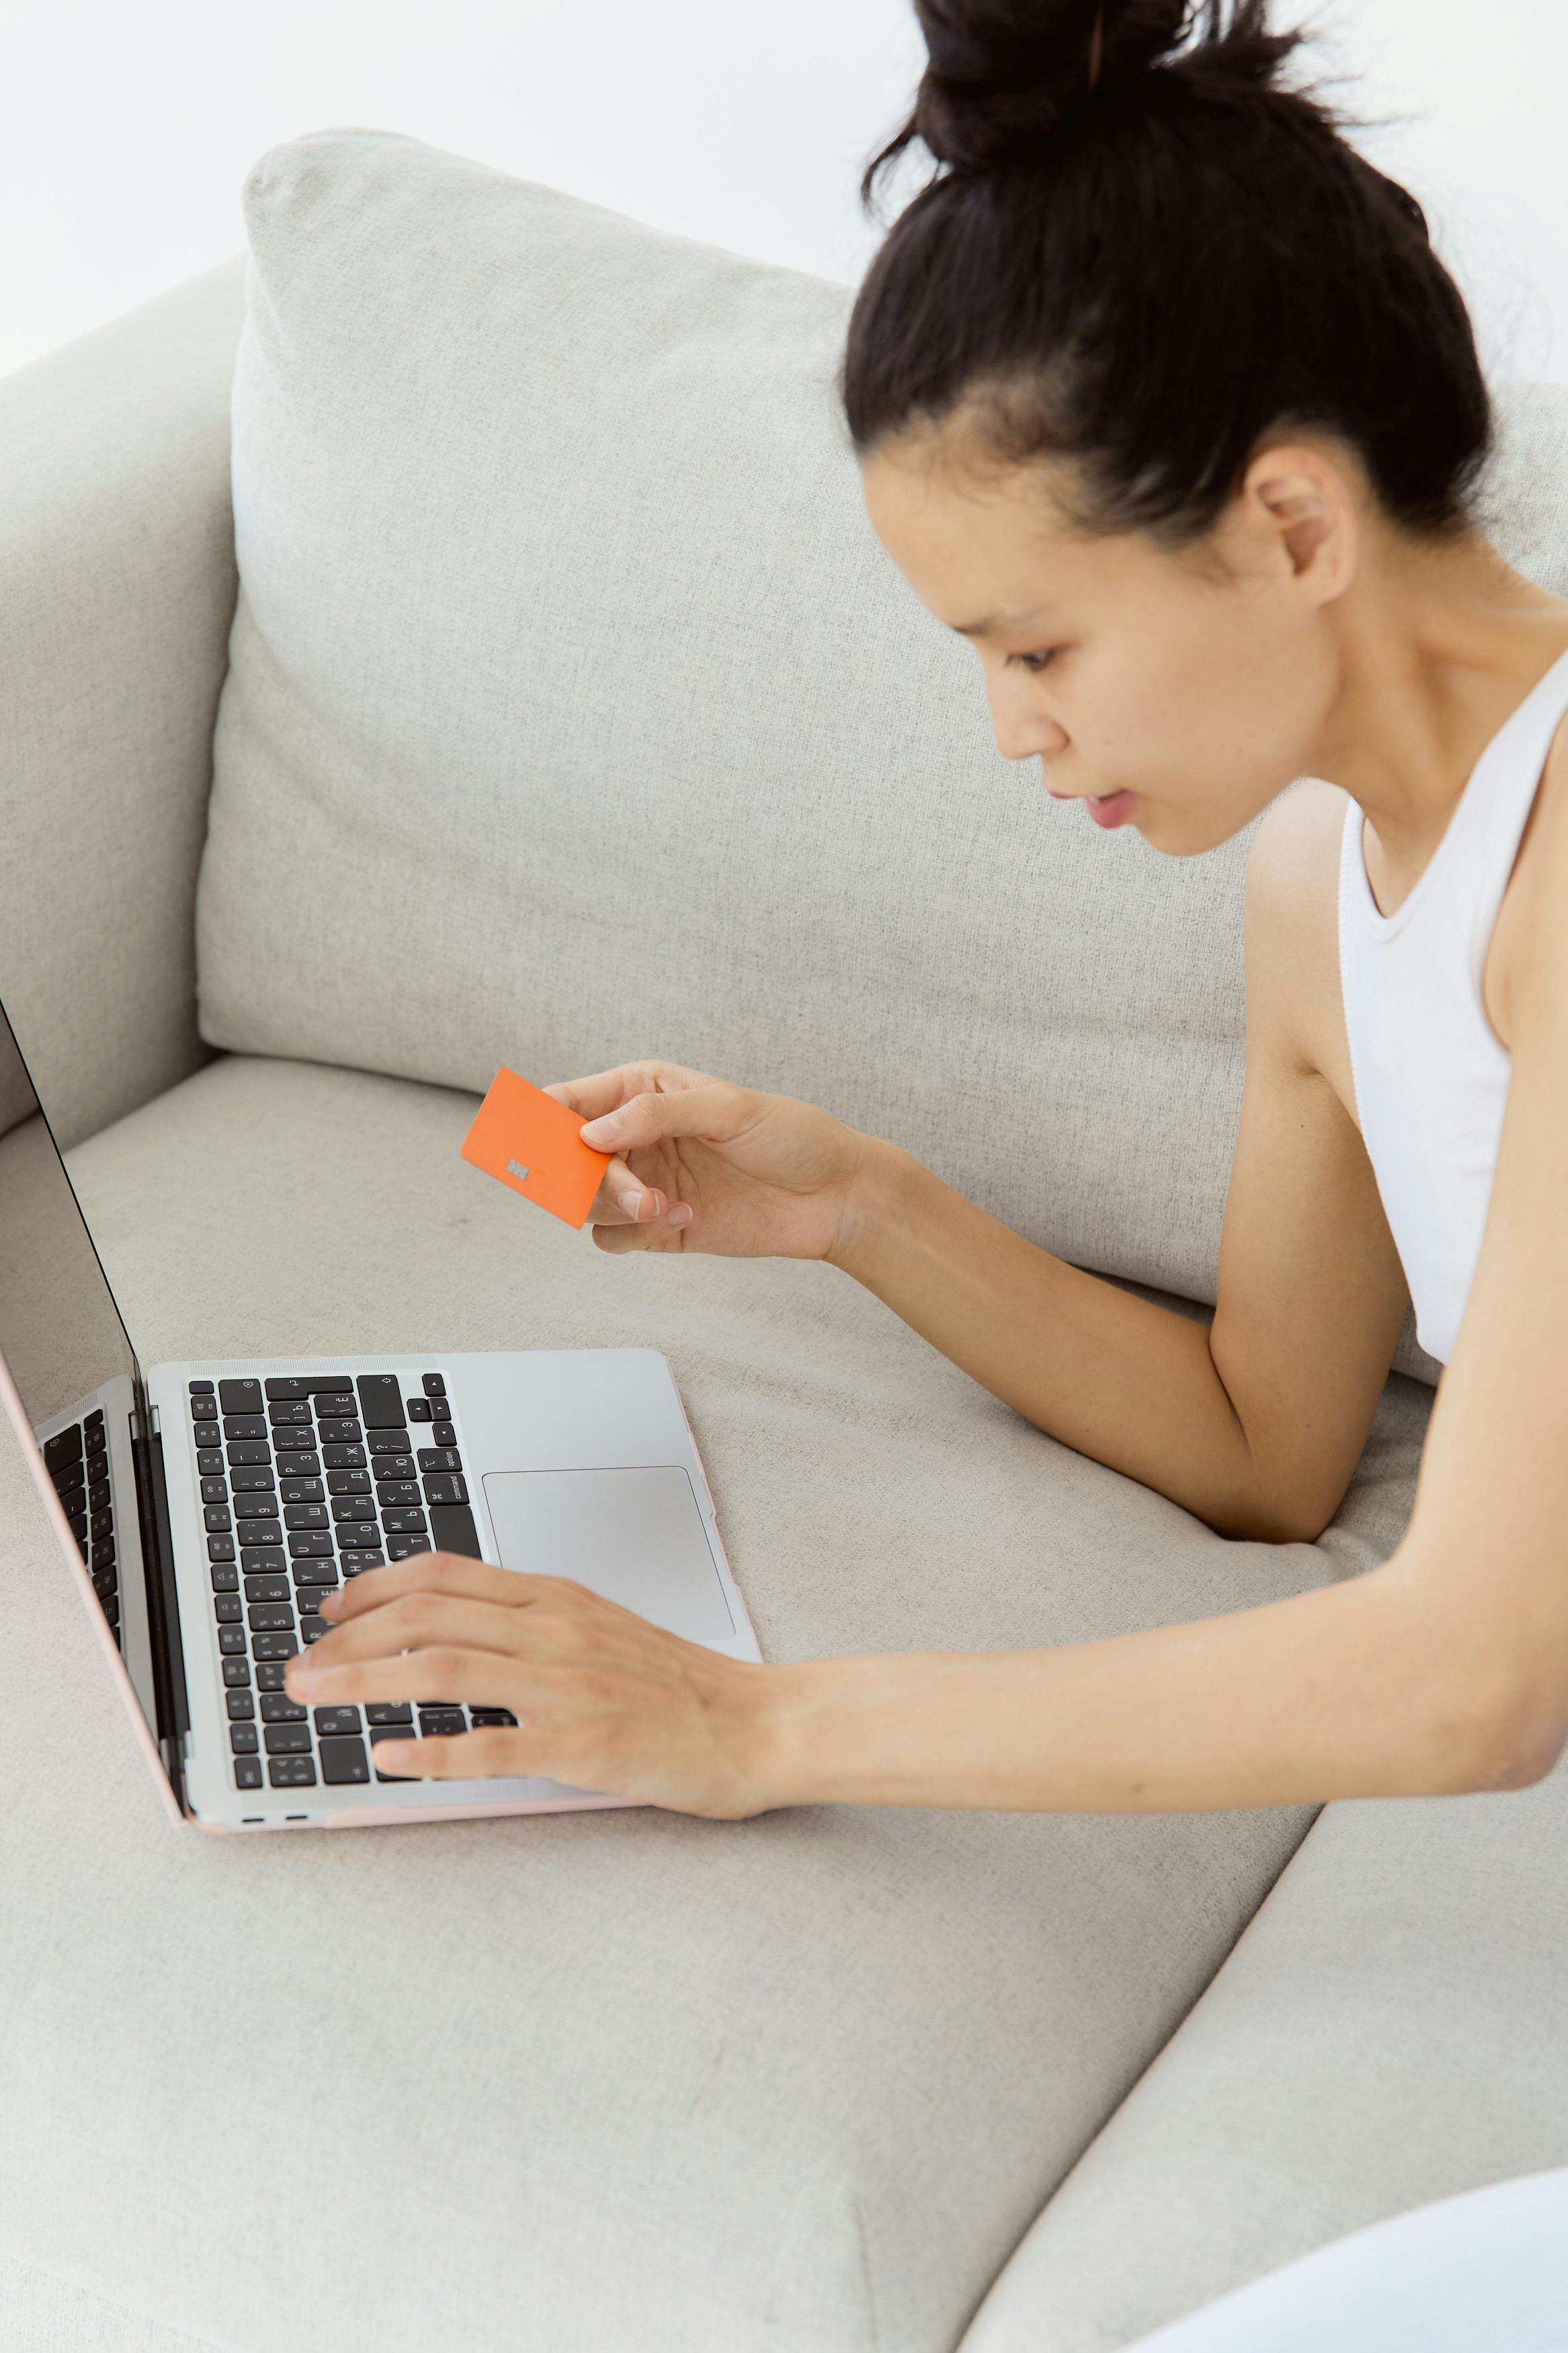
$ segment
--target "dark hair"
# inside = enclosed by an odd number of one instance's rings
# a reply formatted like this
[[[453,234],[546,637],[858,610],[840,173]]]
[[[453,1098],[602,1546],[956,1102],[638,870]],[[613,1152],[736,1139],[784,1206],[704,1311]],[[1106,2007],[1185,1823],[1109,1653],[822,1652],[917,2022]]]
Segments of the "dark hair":
[[[1491,411],[1464,301],[1431,246],[1421,206],[1355,152],[1321,97],[1275,79],[1302,34],[1270,31],[1262,0],[914,0],[931,57],[908,121],[866,168],[860,195],[869,210],[880,174],[918,137],[942,167],[896,220],[855,301],[838,384],[852,440],[862,456],[906,428],[940,426],[962,409],[979,456],[1010,465],[1049,455],[1068,461],[1060,500],[1073,523],[1094,533],[1138,531],[1172,548],[1203,538],[1236,492],[1262,436],[1311,427],[1340,436],[1360,457],[1386,516],[1417,537],[1448,535],[1470,521],[1469,497],[1490,445]]]

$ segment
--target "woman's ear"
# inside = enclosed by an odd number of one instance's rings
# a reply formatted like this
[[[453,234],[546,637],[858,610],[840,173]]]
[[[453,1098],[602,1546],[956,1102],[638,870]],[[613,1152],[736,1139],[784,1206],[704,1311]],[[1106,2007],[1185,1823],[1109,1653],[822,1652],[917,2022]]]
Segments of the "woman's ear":
[[[1247,470],[1239,501],[1247,522],[1283,559],[1294,577],[1326,603],[1344,592],[1354,576],[1360,537],[1357,501],[1348,470],[1336,454],[1311,441],[1280,443],[1257,453]]]

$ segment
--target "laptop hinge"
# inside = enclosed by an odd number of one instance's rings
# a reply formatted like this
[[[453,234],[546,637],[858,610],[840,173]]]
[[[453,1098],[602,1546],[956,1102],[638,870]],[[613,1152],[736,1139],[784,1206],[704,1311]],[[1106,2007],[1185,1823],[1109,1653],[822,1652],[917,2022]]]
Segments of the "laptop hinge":
[[[161,1431],[139,1380],[136,1409],[131,1419],[148,1609],[159,1746],[178,1804],[186,1811],[184,1786],[184,1746],[190,1722]]]

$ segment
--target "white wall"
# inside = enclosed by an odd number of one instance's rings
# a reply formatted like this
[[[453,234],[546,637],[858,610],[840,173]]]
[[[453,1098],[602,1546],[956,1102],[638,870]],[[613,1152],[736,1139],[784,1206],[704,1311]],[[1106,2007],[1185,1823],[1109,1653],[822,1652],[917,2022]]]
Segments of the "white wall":
[[[237,248],[242,240],[237,190],[249,164],[269,144],[313,127],[355,122],[401,130],[687,233],[853,282],[877,242],[853,194],[862,162],[901,117],[923,54],[908,0],[0,0],[0,371],[14,366]],[[1313,13],[1334,35],[1322,55],[1360,76],[1348,103],[1415,115],[1407,127],[1363,135],[1369,153],[1415,189],[1475,310],[1489,364],[1500,375],[1568,376],[1568,0],[1323,0]],[[1281,17],[1300,21],[1304,0],[1284,0]]]

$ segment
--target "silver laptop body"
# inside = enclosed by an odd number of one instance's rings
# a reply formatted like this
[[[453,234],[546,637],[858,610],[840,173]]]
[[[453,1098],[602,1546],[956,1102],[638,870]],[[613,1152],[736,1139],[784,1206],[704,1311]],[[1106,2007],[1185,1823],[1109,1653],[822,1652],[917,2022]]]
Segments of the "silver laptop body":
[[[23,1112],[0,1140],[0,1398],[26,1446],[74,1576],[165,1802],[179,1820],[210,1831],[356,1826],[612,1806],[625,1799],[538,1778],[426,1782],[377,1773],[376,1737],[436,1737],[504,1718],[504,1711],[398,1704],[302,1709],[282,1691],[286,1659],[326,1630],[313,1604],[348,1577],[424,1548],[463,1551],[508,1568],[572,1577],[687,1639],[741,1660],[761,1656],[721,1546],[707,1482],[668,1362],[652,1349],[463,1353],[427,1348],[372,1356],[167,1362],[142,1369],[4,1010],[0,1007],[0,1097]]]

